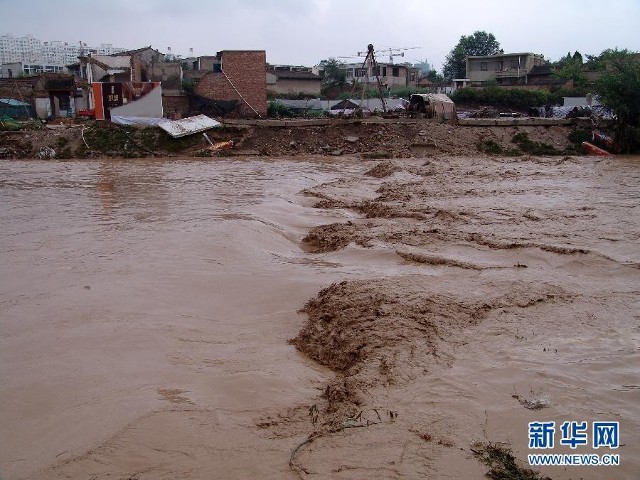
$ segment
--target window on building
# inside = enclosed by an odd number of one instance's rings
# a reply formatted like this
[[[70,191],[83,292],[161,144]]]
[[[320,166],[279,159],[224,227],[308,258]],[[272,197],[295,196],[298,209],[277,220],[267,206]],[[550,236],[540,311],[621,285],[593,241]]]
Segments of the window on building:
[[[393,67],[392,72],[392,76],[395,77],[399,77],[400,74],[399,73],[400,69],[397,67]]]
[[[511,69],[517,70],[519,68],[519,64],[517,60],[511,60],[510,65]]]
[[[488,71],[488,62],[481,62],[481,71]]]

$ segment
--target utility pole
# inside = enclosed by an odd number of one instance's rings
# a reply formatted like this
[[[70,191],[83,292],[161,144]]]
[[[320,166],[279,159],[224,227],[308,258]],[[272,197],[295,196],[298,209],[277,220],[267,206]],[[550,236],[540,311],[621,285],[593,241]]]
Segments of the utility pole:
[[[375,76],[378,89],[379,96],[382,103],[383,113],[387,113],[386,103],[384,97],[382,84],[379,75],[379,70],[377,62],[375,56],[375,52],[373,44],[369,44],[367,47],[366,57],[362,65],[363,70],[367,66],[367,85],[369,79],[375,71]],[[359,56],[366,52],[358,52]]]

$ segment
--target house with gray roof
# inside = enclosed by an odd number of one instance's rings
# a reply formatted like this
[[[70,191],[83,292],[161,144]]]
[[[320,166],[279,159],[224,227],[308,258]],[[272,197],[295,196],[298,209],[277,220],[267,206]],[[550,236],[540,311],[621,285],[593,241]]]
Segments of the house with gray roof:
[[[306,95],[316,97],[320,97],[322,78],[318,75],[312,73],[310,68],[304,67],[282,66],[274,66],[268,65],[267,70],[266,79],[268,92],[274,94]]]

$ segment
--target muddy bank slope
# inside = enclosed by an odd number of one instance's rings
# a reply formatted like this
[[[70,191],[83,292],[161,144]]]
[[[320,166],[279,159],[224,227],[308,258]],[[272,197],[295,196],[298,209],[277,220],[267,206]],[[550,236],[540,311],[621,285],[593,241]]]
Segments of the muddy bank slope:
[[[398,158],[440,155],[475,155],[484,153],[517,152],[524,153],[533,145],[545,145],[548,151],[559,155],[575,152],[577,147],[568,139],[573,127],[563,126],[531,126],[469,127],[437,123],[429,121],[368,123],[369,122],[337,120],[329,125],[285,127],[271,126],[226,126],[206,132],[213,143],[233,140],[234,146],[232,150],[212,151],[206,139],[200,134],[174,139],[158,128],[134,128],[94,122],[50,124],[45,128],[0,132],[0,158],[41,158],[45,159],[94,158],[134,158],[141,157],[246,155],[293,156],[313,154],[332,155],[356,155],[366,158]],[[529,142],[524,149],[513,140],[516,134],[524,134]]]

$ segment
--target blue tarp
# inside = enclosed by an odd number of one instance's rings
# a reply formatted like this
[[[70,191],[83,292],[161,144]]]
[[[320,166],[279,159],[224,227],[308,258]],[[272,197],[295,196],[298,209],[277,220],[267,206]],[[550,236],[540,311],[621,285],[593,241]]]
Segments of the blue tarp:
[[[36,118],[36,115],[34,107],[28,103],[13,99],[7,98],[0,98],[0,115],[4,115],[17,120],[24,120],[32,118]]]

